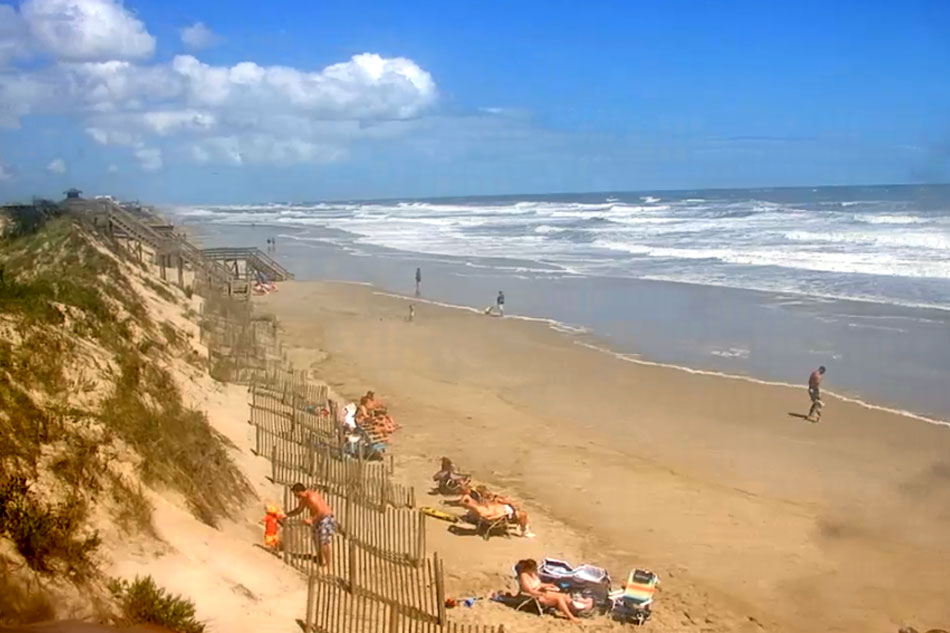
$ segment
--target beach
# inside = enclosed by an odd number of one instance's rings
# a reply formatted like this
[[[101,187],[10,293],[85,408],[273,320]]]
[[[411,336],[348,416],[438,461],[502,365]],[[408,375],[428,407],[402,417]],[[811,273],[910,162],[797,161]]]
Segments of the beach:
[[[392,442],[398,471],[421,491],[445,454],[477,478],[525,502],[538,538],[482,541],[446,533],[444,523],[430,522],[431,541],[451,571],[448,590],[466,596],[510,588],[511,565],[523,556],[551,556],[606,566],[617,583],[634,566],[659,572],[663,583],[656,610],[657,630],[756,631],[892,631],[909,622],[924,629],[949,623],[950,545],[945,537],[950,513],[950,429],[827,395],[823,421],[815,426],[801,419],[810,404],[804,387],[788,387],[637,362],[604,351],[605,343],[591,336],[557,331],[544,322],[486,317],[476,311],[428,304],[354,283],[292,282],[258,301],[259,309],[277,314],[295,366],[312,369],[338,392],[352,398],[373,387],[404,425]],[[415,320],[407,321],[409,303],[415,304]],[[833,373],[826,384],[834,391]]]

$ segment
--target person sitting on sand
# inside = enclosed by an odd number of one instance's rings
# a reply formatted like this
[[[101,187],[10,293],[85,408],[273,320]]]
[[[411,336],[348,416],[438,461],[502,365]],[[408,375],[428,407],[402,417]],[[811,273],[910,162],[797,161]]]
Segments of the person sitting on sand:
[[[357,424],[368,431],[373,431],[385,435],[391,434],[395,430],[395,426],[388,417],[380,417],[373,415],[368,406],[368,398],[365,396],[361,399],[355,415],[355,420]]]
[[[376,420],[380,422],[382,427],[387,429],[390,433],[398,429],[398,425],[394,421],[388,414],[387,409],[383,403],[376,399],[374,392],[370,390],[364,397],[365,402],[366,412]]]
[[[538,575],[538,563],[533,559],[523,559],[516,564],[515,569],[518,574],[518,582],[521,593],[536,598],[543,607],[554,607],[569,620],[573,622],[578,621],[575,613],[592,609],[593,603],[592,598],[585,598],[575,601],[568,594],[564,593],[554,584],[542,582]]]
[[[469,492],[470,477],[458,472],[451,459],[442,456],[440,470],[433,475],[432,479],[437,482],[438,488],[442,492],[466,494]]]
[[[519,511],[509,504],[498,503],[490,501],[477,501],[470,494],[466,494],[459,500],[459,504],[466,508],[481,521],[494,522],[505,517],[509,522],[515,523],[521,528],[521,536],[525,538],[531,538],[535,536],[530,530],[527,513]]]

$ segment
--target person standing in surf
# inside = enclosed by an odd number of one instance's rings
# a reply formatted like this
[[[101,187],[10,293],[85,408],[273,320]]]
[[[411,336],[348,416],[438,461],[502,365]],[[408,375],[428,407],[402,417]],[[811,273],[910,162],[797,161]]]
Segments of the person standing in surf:
[[[503,291],[499,290],[496,302],[497,307],[499,316],[504,316],[504,311],[505,297]]]
[[[422,278],[421,267],[417,267],[415,274],[415,293],[416,297],[419,297],[421,293],[421,286]]]
[[[820,395],[820,386],[826,370],[825,366],[821,366],[811,374],[808,383],[808,391],[812,404],[810,410],[806,419],[811,422],[816,423],[820,421],[821,413],[823,406]]]

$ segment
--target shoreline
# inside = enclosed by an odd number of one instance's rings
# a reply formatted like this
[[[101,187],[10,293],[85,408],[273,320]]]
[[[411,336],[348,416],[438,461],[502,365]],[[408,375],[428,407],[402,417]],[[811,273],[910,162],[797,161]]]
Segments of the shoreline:
[[[575,339],[574,344],[600,352],[624,361],[645,366],[658,367],[680,371],[688,374],[712,376],[755,384],[787,388],[803,391],[807,385],[803,382],[800,386],[789,382],[768,380],[751,376],[697,368],[643,358],[638,354],[630,354],[612,349],[607,345],[599,345]],[[823,396],[828,396],[869,409],[950,429],[950,420],[943,420],[888,406],[868,402],[858,397],[823,389]],[[471,306],[460,305],[390,292],[383,289],[369,282],[356,282],[325,280],[320,283],[337,283],[357,285],[373,288],[376,295],[449,309],[461,310],[481,315],[483,311]],[[552,318],[525,316],[506,313],[503,318],[544,324],[553,331],[570,336],[588,336],[600,340],[596,334],[585,328],[564,323]]]
[[[621,355],[702,372],[711,372],[774,384],[798,385],[818,365],[829,366],[832,390],[844,400],[854,400],[930,423],[950,421],[950,406],[942,386],[950,377],[950,340],[945,335],[950,317],[940,310],[854,300],[832,300],[800,295],[704,285],[678,281],[584,277],[551,278],[547,275],[515,275],[487,266],[478,270],[447,257],[432,257],[401,251],[347,243],[347,238],[334,229],[332,242],[323,241],[321,230],[282,226],[281,235],[294,234],[297,239],[281,239],[278,258],[301,278],[373,283],[380,291],[411,298],[410,273],[421,264],[425,273],[423,289],[427,301],[469,309],[473,297],[492,298],[503,287],[513,303],[510,310],[568,331],[596,337],[594,343]],[[245,225],[199,225],[208,244],[263,241],[263,232]]]

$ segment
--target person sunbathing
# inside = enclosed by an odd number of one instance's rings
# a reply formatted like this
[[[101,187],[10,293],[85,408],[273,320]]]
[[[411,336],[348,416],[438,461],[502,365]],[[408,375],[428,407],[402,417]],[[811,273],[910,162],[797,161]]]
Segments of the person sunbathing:
[[[518,582],[521,593],[536,598],[543,607],[554,607],[569,620],[573,622],[577,622],[576,612],[588,610],[594,605],[592,599],[586,598],[576,601],[572,600],[571,596],[561,592],[557,585],[542,582],[538,575],[538,563],[533,559],[525,559],[518,562],[515,568],[518,575]]]
[[[515,520],[522,528],[522,535],[532,539],[535,535],[531,532],[526,512],[520,510],[516,504],[511,498],[489,491],[485,485],[479,485],[469,493],[476,503],[485,504],[483,503],[499,504],[507,506],[513,509]]]
[[[367,430],[374,430],[383,434],[391,434],[396,428],[388,416],[381,417],[373,415],[367,404],[368,401],[365,395],[360,401],[355,416],[356,423]]]
[[[374,391],[371,390],[366,393],[365,397],[367,400],[366,406],[369,414],[376,418],[382,420],[394,430],[399,428],[393,419],[388,413],[386,406],[381,401],[376,398]]]
[[[522,537],[531,538],[535,536],[530,530],[527,513],[516,510],[511,504],[499,503],[482,499],[477,500],[470,494],[466,494],[461,498],[459,503],[482,521],[494,522],[504,518],[509,522],[517,524],[520,528]]]
[[[438,488],[441,492],[467,494],[469,491],[470,476],[459,473],[451,460],[446,457],[442,457],[440,470],[433,475],[432,479],[437,482]]]

